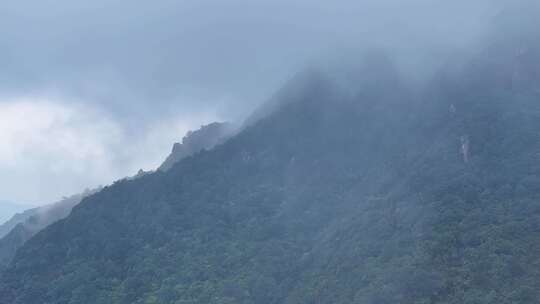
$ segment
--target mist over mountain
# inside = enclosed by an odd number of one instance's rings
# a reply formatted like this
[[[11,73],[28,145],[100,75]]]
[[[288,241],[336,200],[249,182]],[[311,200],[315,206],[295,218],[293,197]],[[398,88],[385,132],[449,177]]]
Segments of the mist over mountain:
[[[25,221],[27,219],[37,212],[37,206],[36,208],[28,209],[21,212],[15,214],[1,225],[0,226],[0,238],[4,237],[7,234],[18,224]]]
[[[413,87],[390,54],[378,50],[358,59],[354,73],[345,75],[314,69],[298,75],[250,118],[237,134],[211,145],[167,168],[137,178],[122,180],[83,200],[66,218],[49,226],[22,245],[0,278],[0,303],[425,303],[536,303],[540,295],[540,207],[540,113],[537,52],[540,43],[533,29],[525,27],[523,37],[490,35],[480,49],[443,67],[421,87]],[[496,30],[515,31],[512,11],[497,17]],[[189,134],[176,153],[189,142]]]
[[[217,122],[188,133],[158,170],[123,179],[84,198],[64,217],[30,237],[21,223],[8,236],[13,244],[25,238],[23,246],[11,252],[10,262],[0,273],[0,303],[20,304],[39,303],[72,304],[104,303],[135,304],[161,303],[264,304],[291,303],[382,304],[401,303],[424,304],[535,304],[540,298],[540,70],[540,37],[538,29],[540,6],[522,1],[495,15],[489,33],[465,50],[441,54],[438,65],[428,61],[423,69],[410,68],[393,49],[368,48],[343,65],[323,64],[305,69],[280,88],[237,129]]]
[[[180,160],[206,149],[211,149],[216,145],[225,141],[234,131],[233,125],[229,123],[217,123],[217,122],[202,126],[200,129],[193,131],[189,131],[183,139],[181,143],[174,143],[171,153],[159,168],[162,171],[167,171],[176,163]]]
[[[19,212],[21,212],[28,208],[30,206],[23,204],[18,204],[6,201],[0,201],[0,223],[2,223],[6,221],[10,218],[15,214]],[[0,227],[0,236],[2,232],[2,231]]]
[[[9,264],[19,248],[28,240],[41,230],[61,219],[67,217],[70,213],[73,207],[80,203],[84,198],[100,191],[102,187],[94,189],[88,189],[81,193],[67,197],[57,202],[47,205],[26,210],[11,217],[10,219],[0,226],[0,270]],[[223,141],[235,131],[231,123],[213,123],[203,126],[197,130],[188,132],[184,137],[181,144],[179,143],[174,144],[172,152],[158,169],[164,171],[170,169],[175,163],[194,154],[210,148]],[[125,179],[131,180],[136,179],[151,173],[141,170],[134,176]]]
[[[215,121],[240,122],[297,72],[311,65],[354,65],[360,51],[371,47],[384,49],[409,72],[408,80],[430,73],[448,57],[458,55],[485,32],[490,20],[506,2],[514,3],[521,0],[406,0],[259,0],[164,0],[157,3],[131,3],[126,0],[41,0],[5,0],[0,3],[0,132],[0,184],[4,185],[0,196],[15,202],[53,202],[66,193],[73,193],[128,176],[140,168],[149,171],[159,166],[180,134]]]
[[[74,206],[78,204],[84,198],[101,190],[99,187],[98,189],[87,190],[80,194],[72,195],[52,204],[44,206],[26,210],[13,216],[10,220],[4,223],[0,228],[0,255],[0,269],[8,265],[18,249],[29,239],[41,230],[53,223],[68,216]]]

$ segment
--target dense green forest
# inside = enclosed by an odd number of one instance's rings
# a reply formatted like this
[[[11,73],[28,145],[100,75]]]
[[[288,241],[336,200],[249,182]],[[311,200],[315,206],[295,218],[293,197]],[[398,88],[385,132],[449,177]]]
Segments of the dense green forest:
[[[261,118],[250,122],[237,134],[216,147],[181,160],[166,172],[158,171],[133,180],[122,180],[83,200],[68,217],[39,232],[22,247],[0,278],[0,303],[28,304],[33,303],[80,304],[97,303],[221,303],[287,303],[446,304],[537,303],[540,294],[540,44],[530,35],[515,40],[496,40],[485,51],[466,60],[459,69],[443,69],[421,91],[409,89],[390,59],[381,54],[371,55],[361,67],[359,80],[345,89],[340,81],[324,73],[309,72],[300,75],[276,96],[276,104]]]
[[[20,213],[16,214],[9,220],[0,226],[0,271],[10,263],[19,248],[28,240],[33,237],[36,233],[59,220],[67,217],[70,213],[73,207],[80,203],[82,199],[95,193],[100,191],[101,187],[94,189],[87,189],[82,193],[66,197],[59,201],[45,206],[33,208]],[[184,158],[192,155],[205,149],[208,149],[223,141],[234,132],[234,127],[229,123],[214,123],[203,126],[197,130],[188,132],[183,138],[181,143],[175,143],[171,152],[159,168],[162,172],[171,168],[175,163]],[[126,177],[126,179],[135,179],[150,173],[140,170],[137,175],[130,177]]]
[[[52,204],[34,208],[15,215],[0,227],[0,239],[0,270],[7,266],[13,258],[19,248],[36,233],[53,223],[68,216],[72,208],[79,203],[83,198],[100,191],[100,187],[95,189],[87,189],[82,193],[66,197],[59,201]]]

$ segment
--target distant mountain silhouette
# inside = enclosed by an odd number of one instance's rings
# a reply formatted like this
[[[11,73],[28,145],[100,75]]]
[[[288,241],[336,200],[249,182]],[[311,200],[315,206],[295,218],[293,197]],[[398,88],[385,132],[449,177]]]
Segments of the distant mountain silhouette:
[[[0,239],[0,269],[9,264],[18,249],[33,236],[41,230],[53,223],[68,216],[72,208],[79,203],[84,198],[99,191],[100,187],[92,190],[87,190],[82,193],[65,198],[58,202],[48,205],[27,210],[12,217],[10,220],[0,227],[1,231],[7,231]]]
[[[24,210],[29,208],[29,205],[13,203],[13,202],[4,201],[0,201],[0,237],[4,234],[7,226],[2,225],[11,218],[14,214],[19,213],[24,211]]]
[[[7,234],[18,224],[24,221],[37,212],[36,208],[31,208],[33,209],[28,209],[18,213],[16,213],[10,218],[2,224],[0,226],[0,238],[4,237]],[[21,206],[20,206],[16,206],[18,210],[25,208]]]

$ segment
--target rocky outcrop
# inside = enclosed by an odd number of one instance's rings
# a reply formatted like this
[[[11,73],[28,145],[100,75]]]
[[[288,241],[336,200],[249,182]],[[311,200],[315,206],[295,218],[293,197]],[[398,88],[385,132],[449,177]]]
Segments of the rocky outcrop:
[[[233,132],[233,126],[229,123],[221,123],[215,122],[201,127],[201,128],[195,131],[189,131],[183,138],[181,143],[175,143],[171,153],[159,168],[160,171],[168,171],[175,163],[184,158],[192,155],[203,150],[210,149],[226,140]]]

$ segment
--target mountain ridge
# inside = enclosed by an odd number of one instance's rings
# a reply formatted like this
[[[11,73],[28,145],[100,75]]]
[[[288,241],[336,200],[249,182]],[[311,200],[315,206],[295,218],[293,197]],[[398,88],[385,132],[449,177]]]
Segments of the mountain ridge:
[[[24,245],[25,242],[31,238],[37,233],[51,224],[68,216],[74,206],[78,204],[86,197],[101,191],[102,187],[94,189],[88,189],[81,193],[64,198],[60,201],[44,206],[33,208],[16,214],[9,220],[0,227],[0,269],[7,267],[16,253],[17,249]],[[184,158],[199,152],[205,149],[209,149],[223,141],[233,132],[233,128],[232,124],[215,122],[204,126],[196,130],[188,132],[183,139],[182,144],[178,143],[175,144],[171,153],[158,169],[162,171],[169,170],[175,163]],[[150,173],[140,170],[136,175],[127,179],[136,179]]]
[[[358,303],[375,304],[398,303],[484,304],[493,303],[535,303],[540,296],[540,225],[540,177],[540,107],[533,74],[518,64],[515,71],[507,68],[515,59],[511,51],[486,57],[469,58],[463,70],[435,78],[420,95],[400,83],[403,76],[385,60],[374,60],[360,72],[359,82],[346,92],[326,77],[311,76],[283,102],[260,115],[238,133],[209,150],[203,150],[176,163],[170,170],[154,172],[133,180],[122,180],[83,200],[68,217],[44,229],[25,244],[0,278],[0,303],[228,303]],[[512,82],[516,70],[524,77]]]

